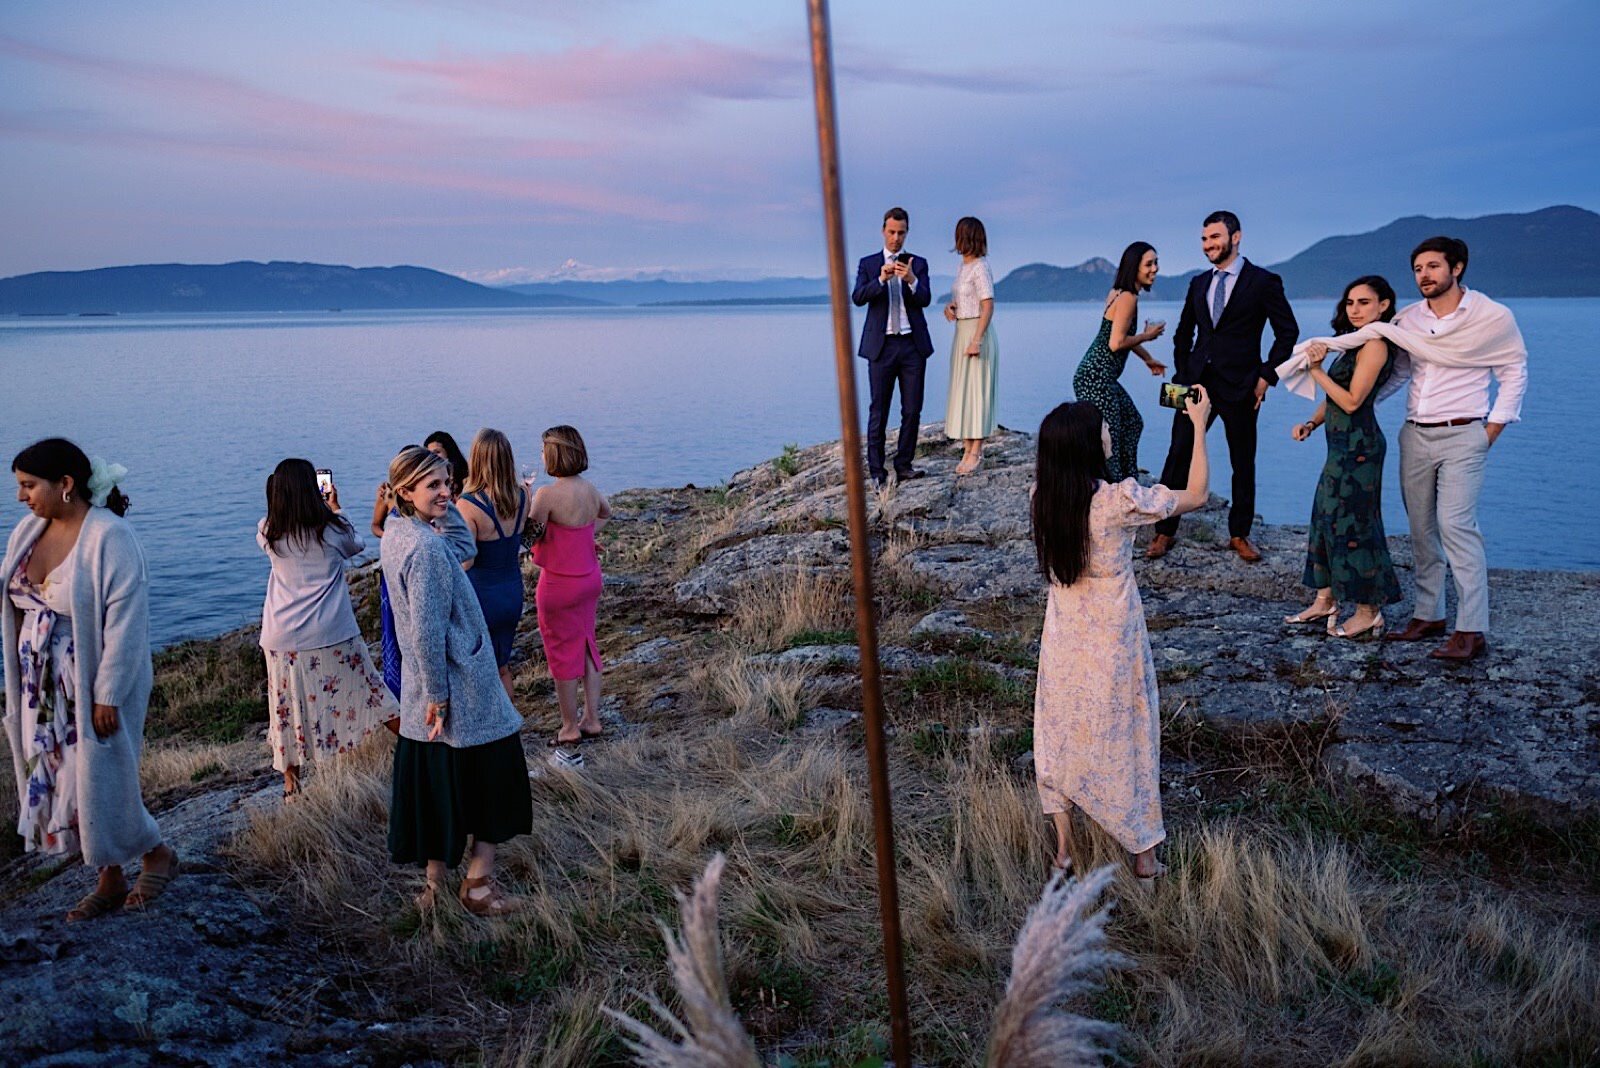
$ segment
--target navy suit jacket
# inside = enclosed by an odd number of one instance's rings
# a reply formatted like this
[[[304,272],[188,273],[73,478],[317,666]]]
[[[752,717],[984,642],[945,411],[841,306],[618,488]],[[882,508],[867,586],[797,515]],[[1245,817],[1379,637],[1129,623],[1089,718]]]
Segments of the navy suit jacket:
[[[861,259],[852,296],[853,304],[868,308],[858,351],[860,357],[869,361],[878,358],[884,347],[888,324],[889,292],[887,286],[878,279],[885,260],[883,251]],[[901,282],[904,303],[911,328],[911,337],[917,352],[925,359],[933,354],[934,349],[922,310],[930,305],[932,297],[928,263],[924,258],[913,255],[909,263],[918,284],[914,292]]]
[[[1214,326],[1207,297],[1214,272],[1208,269],[1192,278],[1174,339],[1175,382],[1182,384],[1203,384],[1220,400],[1237,401],[1253,394],[1257,378],[1277,384],[1276,368],[1290,357],[1299,336],[1298,325],[1284,293],[1282,278],[1245,260],[1220,319]],[[1261,357],[1261,337],[1269,321],[1275,337],[1266,360]]]

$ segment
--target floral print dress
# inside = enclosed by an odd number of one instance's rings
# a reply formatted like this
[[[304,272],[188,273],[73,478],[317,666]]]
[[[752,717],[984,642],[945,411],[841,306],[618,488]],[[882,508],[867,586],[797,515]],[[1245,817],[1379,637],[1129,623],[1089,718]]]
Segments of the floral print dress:
[[[17,642],[23,704],[20,736],[24,743],[22,757],[27,776],[26,795],[19,806],[18,830],[27,850],[56,854],[75,852],[79,848],[76,750],[79,742],[75,687],[75,655],[70,615],[71,583],[75,567],[70,556],[37,586],[25,574],[33,552],[30,547],[9,579],[6,592],[21,615]]]
[[[1388,446],[1374,409],[1379,389],[1392,375],[1396,356],[1393,344],[1389,342],[1386,362],[1367,397],[1355,413],[1348,413],[1330,400],[1325,407],[1326,461],[1314,495],[1303,584],[1314,589],[1330,588],[1337,601],[1382,606],[1400,601],[1402,592],[1387,545],[1381,511],[1383,470]],[[1326,372],[1339,385],[1348,390],[1355,373],[1356,357],[1345,353]]]
[[[1091,543],[1087,569],[1071,586],[1050,583],[1040,649],[1034,719],[1034,750],[1038,790],[1044,814],[1068,811],[1074,803],[1130,853],[1141,853],[1165,838],[1160,802],[1160,721],[1156,674],[1141,600],[1131,561],[1136,528],[1171,517],[1179,494],[1161,485],[1144,487],[1131,478],[1115,484],[1100,483],[1092,499],[1089,519]]]
[[[329,757],[355,748],[372,732],[398,716],[398,707],[370,658],[365,641],[359,636],[329,647],[299,651],[265,651],[270,703],[268,734],[275,770],[304,765],[308,760]]]

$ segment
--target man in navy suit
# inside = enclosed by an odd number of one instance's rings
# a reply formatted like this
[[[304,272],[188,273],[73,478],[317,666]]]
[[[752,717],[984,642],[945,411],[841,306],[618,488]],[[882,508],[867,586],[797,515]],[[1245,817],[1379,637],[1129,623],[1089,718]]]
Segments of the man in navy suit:
[[[1204,219],[1201,248],[1214,269],[1192,279],[1174,338],[1175,383],[1203,385],[1212,402],[1211,420],[1222,419],[1232,468],[1232,499],[1228,518],[1231,548],[1246,562],[1257,562],[1261,556],[1249,540],[1255,506],[1255,465],[1258,412],[1270,385],[1278,383],[1276,368],[1289,358],[1298,338],[1298,326],[1278,275],[1252,264],[1238,254],[1242,235],[1236,214],[1218,210]],[[1191,420],[1181,410],[1175,414],[1170,448],[1159,483],[1176,490],[1186,488],[1194,432]],[[1167,555],[1175,541],[1179,520],[1175,517],[1159,522],[1146,555],[1153,559]],[[1261,338],[1268,321],[1274,333],[1273,343],[1265,361],[1261,356]]]
[[[868,307],[858,354],[868,362],[870,398],[867,432],[867,456],[869,471],[877,486],[886,485],[885,452],[886,423],[892,394],[897,382],[900,390],[901,422],[894,467],[898,481],[919,478],[925,474],[913,467],[924,391],[925,362],[934,350],[922,311],[931,304],[932,294],[927,260],[902,252],[909,226],[906,210],[895,206],[885,213],[883,224],[884,250],[860,260],[852,298],[855,305]]]

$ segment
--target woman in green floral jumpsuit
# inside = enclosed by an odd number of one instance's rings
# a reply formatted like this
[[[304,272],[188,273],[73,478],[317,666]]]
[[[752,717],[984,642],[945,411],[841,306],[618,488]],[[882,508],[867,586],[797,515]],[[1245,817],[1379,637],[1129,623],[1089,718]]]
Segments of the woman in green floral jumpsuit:
[[[1326,370],[1321,364],[1329,349],[1319,343],[1307,347],[1310,376],[1328,395],[1310,420],[1295,427],[1293,437],[1303,442],[1320,424],[1325,428],[1328,454],[1314,497],[1303,583],[1318,590],[1310,608],[1285,620],[1292,625],[1326,620],[1328,633],[1340,637],[1379,637],[1385,625],[1381,607],[1401,599],[1401,590],[1387,547],[1381,512],[1381,492],[1386,440],[1373,408],[1377,392],[1392,374],[1396,351],[1389,342],[1379,338],[1335,360]],[[1334,332],[1342,335],[1374,321],[1389,321],[1395,313],[1395,292],[1380,276],[1364,276],[1348,285],[1333,319]],[[1338,624],[1338,604],[1354,602],[1357,610],[1342,625]]]
[[[1111,483],[1138,475],[1137,449],[1144,422],[1131,398],[1118,382],[1130,351],[1136,353],[1154,375],[1161,376],[1167,369],[1142,347],[1162,335],[1164,323],[1147,324],[1145,332],[1134,333],[1138,315],[1138,294],[1151,288],[1159,270],[1157,253],[1150,244],[1137,240],[1124,249],[1098,332],[1081,361],[1072,380],[1076,400],[1091,402],[1101,413],[1111,436],[1112,451],[1106,462]]]

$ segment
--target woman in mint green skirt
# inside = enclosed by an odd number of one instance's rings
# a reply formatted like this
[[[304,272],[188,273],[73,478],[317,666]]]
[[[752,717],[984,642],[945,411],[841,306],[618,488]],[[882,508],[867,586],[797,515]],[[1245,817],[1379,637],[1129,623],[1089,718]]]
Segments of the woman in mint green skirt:
[[[964,442],[964,455],[956,469],[957,475],[971,474],[980,464],[984,440],[996,430],[998,347],[992,327],[994,283],[986,258],[987,242],[984,224],[976,217],[964,217],[958,221],[955,232],[955,250],[963,256],[949,302],[943,311],[946,319],[957,324],[951,351],[951,370],[946,422],[947,437]]]

